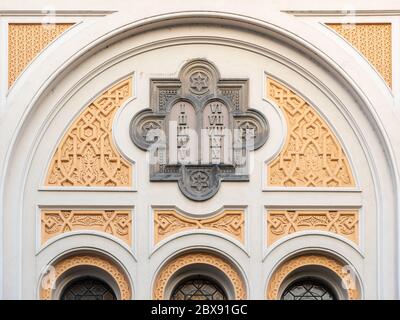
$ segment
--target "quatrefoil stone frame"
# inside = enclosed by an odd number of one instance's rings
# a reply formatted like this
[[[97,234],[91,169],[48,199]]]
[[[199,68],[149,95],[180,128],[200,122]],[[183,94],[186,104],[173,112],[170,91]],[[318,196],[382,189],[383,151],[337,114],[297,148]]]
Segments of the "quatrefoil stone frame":
[[[269,127],[266,118],[259,111],[248,108],[248,79],[221,79],[219,71],[214,64],[204,59],[195,59],[188,62],[181,68],[178,79],[150,79],[150,108],[142,110],[133,117],[130,126],[130,136],[135,145],[144,150],[151,152],[150,161],[150,181],[177,181],[180,189],[185,196],[192,200],[199,201],[207,200],[216,194],[222,181],[249,181],[248,166],[248,153],[261,147],[267,140]],[[170,139],[172,129],[169,123],[177,123],[177,138]],[[175,146],[178,153],[177,159],[172,159],[170,151]],[[194,139],[187,133],[191,130],[199,135]],[[226,131],[233,132],[230,139],[226,140]],[[203,157],[206,143],[207,155],[205,160]],[[209,132],[209,138],[204,139],[204,132]],[[193,157],[186,161],[184,156]]]

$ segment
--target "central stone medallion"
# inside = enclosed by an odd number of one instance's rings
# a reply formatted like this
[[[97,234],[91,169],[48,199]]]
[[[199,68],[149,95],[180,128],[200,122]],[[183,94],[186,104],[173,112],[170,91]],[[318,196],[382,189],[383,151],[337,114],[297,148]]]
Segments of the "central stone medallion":
[[[208,199],[215,195],[219,188],[221,181],[249,181],[249,153],[265,144],[268,133],[268,123],[264,116],[256,110],[248,108],[248,79],[221,79],[217,68],[207,60],[198,59],[190,61],[183,66],[179,74],[179,79],[151,79],[150,87],[151,93],[150,102],[151,108],[143,110],[133,117],[130,127],[130,135],[133,142],[140,148],[149,152],[150,181],[178,181],[179,188],[185,196],[193,200],[200,201]]]

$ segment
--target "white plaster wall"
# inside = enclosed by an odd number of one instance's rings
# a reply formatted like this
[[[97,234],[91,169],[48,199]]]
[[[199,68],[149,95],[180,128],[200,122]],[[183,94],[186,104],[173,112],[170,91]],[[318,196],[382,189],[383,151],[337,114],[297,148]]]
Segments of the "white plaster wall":
[[[78,25],[56,42],[35,61],[11,91],[5,108],[11,108],[20,103],[15,113],[6,112],[1,132],[4,137],[1,159],[6,171],[2,181],[3,191],[3,274],[2,285],[5,298],[37,298],[37,282],[42,268],[64,252],[80,248],[106,251],[124,266],[134,286],[135,299],[151,299],[151,284],[160,265],[174,253],[190,248],[212,248],[227,255],[243,273],[249,290],[249,298],[264,299],[267,280],[276,264],[293,253],[307,249],[333,252],[355,268],[362,282],[363,298],[397,298],[396,205],[391,173],[395,164],[387,150],[400,147],[394,140],[392,125],[396,118],[382,111],[380,120],[367,110],[361,93],[369,94],[370,103],[380,98],[381,105],[373,104],[376,110],[392,109],[390,94],[381,79],[371,70],[363,67],[364,61],[358,57],[359,66],[347,66],[346,74],[362,70],[357,85],[342,84],[344,75],[328,70],[328,62],[321,66],[317,60],[340,59],[341,55],[334,51],[327,51],[328,57],[313,57],[270,35],[263,35],[231,27],[182,25],[138,34],[113,44],[69,68],[59,81],[51,83],[46,93],[38,99],[34,96],[38,89],[36,82],[49,77],[44,68],[37,81],[27,80],[31,74],[38,74],[41,65],[56,54],[60,62],[66,61],[69,53],[76,53],[99,25],[92,21]],[[175,76],[184,62],[193,58],[207,58],[216,64],[224,78],[237,77],[250,79],[250,106],[263,112],[269,121],[271,136],[266,145],[256,152],[255,166],[249,183],[222,183],[220,191],[209,201],[197,203],[188,200],[179,191],[176,183],[149,183],[145,154],[134,146],[128,136],[128,124],[134,114],[149,105],[149,78]],[[43,180],[50,157],[68,124],[92,98],[126,75],[134,75],[136,96],[123,107],[114,124],[114,138],[121,151],[135,163],[136,183],[134,190],[107,192],[60,191],[43,189]],[[357,181],[357,188],[349,190],[341,189],[312,192],[300,188],[293,191],[268,188],[262,183],[265,178],[264,163],[276,153],[283,141],[285,126],[278,108],[266,99],[264,90],[265,72],[296,89],[316,107],[337,133],[349,156]],[[55,241],[44,249],[38,248],[38,206],[67,207],[71,205],[81,207],[132,207],[135,213],[134,245],[130,248],[99,234],[75,234]],[[359,248],[341,239],[320,233],[304,234],[281,242],[270,248],[265,247],[263,218],[266,208],[322,208],[361,208],[362,225]],[[151,229],[151,206],[173,205],[194,215],[201,215],[216,211],[223,206],[242,206],[246,208],[247,237],[244,247],[210,232],[176,236],[158,248],[153,247]],[[36,106],[18,130],[15,142],[7,132],[13,130],[13,118],[23,117],[25,102],[17,94],[23,90]],[[112,23],[120,24],[167,10],[164,6],[141,12],[106,18],[112,24],[103,26],[104,30],[113,29]],[[308,27],[287,16],[270,14],[269,19],[286,26],[308,34]],[[312,41],[328,49],[324,39],[330,31],[321,29]],[[383,122],[394,147],[385,145],[378,125]],[[62,51],[63,43],[78,42],[69,52]],[[247,8],[248,12],[256,17],[260,8]],[[231,4],[232,11],[240,11],[240,6]],[[357,56],[354,52],[343,52],[342,56],[349,55]],[[56,68],[55,60],[47,69]],[[206,2],[205,8],[217,7]],[[181,10],[191,6],[178,5]],[[5,150],[11,150],[6,158]]]

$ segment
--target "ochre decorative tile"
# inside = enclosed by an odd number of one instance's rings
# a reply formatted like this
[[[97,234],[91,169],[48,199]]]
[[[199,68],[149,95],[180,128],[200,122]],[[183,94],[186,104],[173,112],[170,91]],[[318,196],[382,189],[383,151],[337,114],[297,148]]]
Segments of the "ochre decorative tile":
[[[356,49],[365,56],[381,75],[388,85],[388,86],[392,87],[392,27],[390,23],[364,23],[348,24],[331,23],[326,24],[347,40]]]
[[[69,23],[55,24],[50,24],[30,23],[26,24],[16,23],[11,23],[8,27],[8,78],[9,88],[13,84],[16,79],[29,63],[50,43],[73,24]]]
[[[46,181],[46,186],[83,187],[127,187],[132,185],[132,165],[122,157],[114,145],[112,137],[112,126],[115,114],[122,104],[131,96],[132,80],[130,78],[120,82],[104,92],[86,107],[73,123],[70,127],[57,148],[50,164]]]
[[[197,218],[191,218],[183,215],[174,210],[156,209],[154,213],[154,240],[155,244],[169,236],[186,230],[201,229],[205,229],[218,231],[233,237],[243,243],[244,241],[244,214],[243,210],[225,210],[211,217],[203,219]]]
[[[342,236],[358,244],[359,230],[359,215],[357,210],[267,210],[267,243],[270,245],[281,238],[294,233],[307,230],[315,230],[331,232]]]
[[[308,102],[299,95],[274,79],[267,78],[267,97],[277,104],[282,110],[287,123],[287,137],[283,148],[276,158],[267,164],[268,179],[266,184],[270,186],[295,187],[351,187],[355,185],[349,162],[345,153],[334,133],[326,122]]]
[[[82,230],[93,230],[107,233],[119,238],[130,246],[131,245],[132,229],[132,219],[130,210],[42,210],[41,215],[41,243],[43,244],[57,235],[73,231]]]

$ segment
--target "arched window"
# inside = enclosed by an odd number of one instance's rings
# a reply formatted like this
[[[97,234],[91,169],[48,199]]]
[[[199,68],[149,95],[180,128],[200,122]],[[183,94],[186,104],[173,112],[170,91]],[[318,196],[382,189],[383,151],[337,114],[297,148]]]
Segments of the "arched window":
[[[116,300],[116,296],[110,286],[105,282],[96,278],[92,277],[83,277],[72,281],[66,286],[61,295],[61,300]]]
[[[196,278],[186,279],[176,286],[171,295],[171,300],[227,300],[227,296],[219,284],[212,280],[202,277],[198,277]]]
[[[294,282],[288,286],[282,295],[281,300],[335,300],[337,299],[331,288],[326,284],[319,280],[311,278],[304,278]]]

